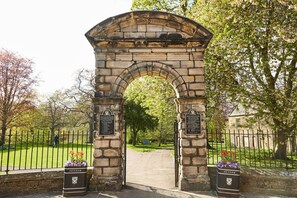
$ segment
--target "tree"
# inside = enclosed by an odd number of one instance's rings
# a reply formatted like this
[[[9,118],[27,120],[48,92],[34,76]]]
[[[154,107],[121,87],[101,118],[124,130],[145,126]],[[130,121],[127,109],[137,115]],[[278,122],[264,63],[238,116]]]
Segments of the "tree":
[[[94,97],[95,93],[95,72],[92,70],[81,69],[83,70],[78,71],[78,73],[76,77],[76,82],[71,89],[67,90],[66,95],[67,93],[68,99],[72,100],[75,105],[71,107],[66,105],[67,108],[71,111],[77,113],[81,115],[80,118],[79,122],[82,124],[86,124],[86,122],[89,126],[89,142],[93,142],[94,121],[93,112],[93,107],[92,98]]]
[[[41,103],[38,108],[39,110],[39,118],[35,121],[39,123],[36,125],[42,128],[49,128],[50,130],[51,138],[51,142],[50,142],[53,146],[53,139],[56,131],[67,125],[68,119],[68,113],[69,113],[65,107],[66,94],[61,91],[55,91],[54,93],[46,97],[45,101],[41,102]]]
[[[164,0],[134,0],[132,6],[131,10],[139,10],[137,9],[144,10],[156,10],[169,12],[182,15],[184,16],[188,15],[190,7],[196,4],[196,0],[170,0],[172,1]]]
[[[169,138],[172,140],[174,136],[173,134],[174,132],[173,125],[176,118],[176,106],[174,100],[176,98],[176,94],[170,84],[164,79],[155,77],[146,76],[137,79],[131,83],[125,92],[125,96],[128,100],[132,100],[144,107],[147,108],[147,112],[151,115],[157,117],[159,122],[158,130],[152,133],[152,139],[156,139],[159,141],[159,145],[166,142]]]
[[[252,109],[257,112],[255,116],[269,121],[268,123],[275,130],[277,147],[275,154],[275,158],[286,159],[286,145],[287,137],[293,133],[297,126],[297,102],[296,98],[297,86],[296,64],[297,56],[296,48],[297,36],[297,6],[296,1],[290,0],[252,0],[248,1],[240,0],[197,0],[187,8],[186,16],[191,18],[197,21],[213,32],[214,36],[207,49],[205,54],[208,110],[212,109],[214,114],[218,115],[217,111],[221,111],[220,105],[230,99],[234,103],[241,103],[248,109]],[[139,0],[139,2],[146,6],[150,5],[154,1],[146,0]]]
[[[34,105],[35,106],[18,116],[18,119],[14,119],[14,120],[11,125],[18,128],[18,129],[23,130],[32,130],[37,127],[36,119],[40,116],[39,113],[39,109]]]
[[[209,94],[219,98],[224,94],[234,102],[243,104],[245,108],[252,109],[256,112],[255,116],[267,120],[271,127],[275,130],[277,141],[277,149],[274,154],[275,158],[282,159],[286,159],[286,147],[287,137],[293,133],[297,126],[297,78],[296,71],[297,51],[296,47],[297,37],[297,6],[290,0],[285,1],[273,0],[252,0],[248,1],[236,0],[229,1],[217,0],[210,1],[200,1],[197,4],[197,12],[192,14],[215,34],[208,48],[205,55],[208,83]]]
[[[127,100],[124,105],[125,114],[124,114],[126,125],[130,128],[132,135],[132,143],[134,146],[136,145],[138,132],[142,131],[144,132],[148,130],[153,130],[157,126],[158,122],[157,118],[147,113],[147,108],[145,108],[131,100]]]
[[[12,126],[13,121],[18,118],[21,114],[28,110],[32,108],[33,104],[33,100],[35,96],[33,89],[37,82],[35,77],[32,76],[33,71],[32,66],[33,62],[29,59],[21,57],[15,53],[5,50],[1,50],[0,53],[0,110],[1,132],[1,138],[0,145],[3,145],[5,142],[5,135],[8,128]]]

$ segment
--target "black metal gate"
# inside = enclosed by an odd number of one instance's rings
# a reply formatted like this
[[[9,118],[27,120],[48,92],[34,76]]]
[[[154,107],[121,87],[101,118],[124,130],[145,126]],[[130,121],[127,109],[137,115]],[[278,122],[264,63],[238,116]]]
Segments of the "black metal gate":
[[[124,125],[123,130],[123,138],[122,153],[122,172],[123,182],[123,186],[126,186],[126,152],[127,154],[126,143],[127,138],[126,131],[126,124],[124,120],[123,125]]]
[[[176,120],[174,123],[174,149],[175,165],[175,186],[178,187],[179,175],[179,168],[180,152],[179,136],[178,133],[178,123]]]

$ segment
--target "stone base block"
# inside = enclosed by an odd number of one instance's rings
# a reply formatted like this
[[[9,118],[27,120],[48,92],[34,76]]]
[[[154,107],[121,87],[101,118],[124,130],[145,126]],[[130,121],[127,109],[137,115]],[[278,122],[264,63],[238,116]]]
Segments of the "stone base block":
[[[122,177],[110,177],[94,176],[94,174],[90,180],[89,189],[91,191],[118,191],[122,189]]]
[[[179,185],[179,189],[183,191],[209,191],[211,188],[210,183],[210,179],[208,175],[206,175],[202,174],[204,175],[199,175],[195,176],[191,175],[192,176],[184,177],[180,178]]]

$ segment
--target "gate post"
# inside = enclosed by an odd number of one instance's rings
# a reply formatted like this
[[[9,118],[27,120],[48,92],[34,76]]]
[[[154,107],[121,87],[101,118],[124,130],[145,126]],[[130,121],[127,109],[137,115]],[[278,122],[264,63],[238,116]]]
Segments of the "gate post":
[[[210,179],[208,175],[207,160],[207,142],[206,135],[205,112],[205,99],[201,97],[199,98],[182,98],[176,99],[176,101],[178,108],[179,123],[178,128],[179,132],[180,150],[181,155],[180,166],[179,189],[187,191],[201,190],[202,191],[206,190],[210,190]],[[188,117],[187,117],[191,112],[195,112],[194,119],[197,114],[197,120],[193,120],[196,122],[187,121]],[[189,130],[192,126],[192,131]]]
[[[122,151],[123,125],[123,98],[94,98],[93,102],[95,106],[94,112],[95,114],[95,121],[94,125],[95,127],[94,142],[93,144],[94,150],[93,157],[94,155],[93,165],[94,167],[92,176],[89,187],[91,191],[106,190],[120,190],[122,187]],[[111,113],[114,119],[110,122],[102,119],[106,112]],[[109,128],[113,131],[115,131],[110,134],[101,134],[106,131],[108,132]]]

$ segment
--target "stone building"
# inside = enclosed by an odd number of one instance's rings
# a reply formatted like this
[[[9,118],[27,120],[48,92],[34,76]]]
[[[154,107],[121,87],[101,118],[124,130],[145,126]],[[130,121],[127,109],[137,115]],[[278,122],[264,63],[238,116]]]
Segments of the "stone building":
[[[237,147],[237,148],[244,147],[260,149],[265,149],[273,147],[273,141],[274,139],[272,129],[262,120],[256,119],[253,111],[244,109],[243,105],[238,105],[228,117],[228,128],[230,133],[231,144]]]
[[[231,144],[238,148],[243,147],[255,149],[269,149],[274,150],[276,149],[278,140],[273,128],[267,124],[267,120],[261,119],[256,117],[254,110],[245,109],[242,105],[238,105],[234,110],[228,117],[228,127]],[[297,149],[296,146],[297,139],[296,132],[291,134],[287,136],[287,152],[293,152]]]

